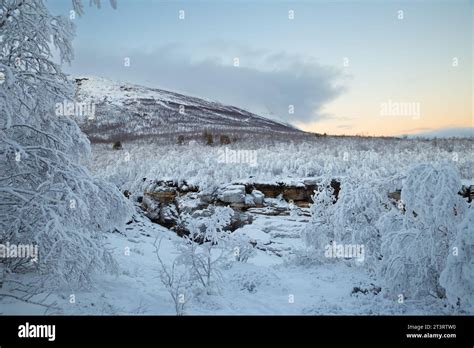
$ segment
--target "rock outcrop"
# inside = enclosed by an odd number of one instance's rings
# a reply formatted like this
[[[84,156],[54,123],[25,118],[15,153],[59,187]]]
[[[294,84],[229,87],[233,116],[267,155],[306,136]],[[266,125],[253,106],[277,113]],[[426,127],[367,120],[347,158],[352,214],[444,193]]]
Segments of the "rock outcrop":
[[[201,192],[198,187],[182,183],[178,183],[171,181],[156,181],[149,184],[143,194],[138,200],[146,215],[153,221],[175,231],[180,234],[187,233],[182,224],[182,217],[187,214],[197,218],[208,213],[213,206],[230,206],[234,211],[234,215],[227,229],[232,231],[246,224],[252,223],[252,214],[277,215],[289,215],[291,206],[298,206],[298,208],[306,208],[313,203],[312,197],[317,189],[317,181],[308,179],[294,184],[282,183],[234,183],[220,187],[213,192]],[[474,195],[474,186],[463,186],[460,194],[471,202]],[[387,196],[396,204],[400,201],[401,191],[396,189],[392,192],[388,192]],[[337,201],[340,190],[340,182],[332,179],[331,186],[334,190],[334,195]],[[307,215],[308,211],[298,211],[302,214]]]
[[[218,200],[225,203],[245,203],[245,200],[246,190],[244,185],[229,185],[224,188],[219,192],[218,196]]]

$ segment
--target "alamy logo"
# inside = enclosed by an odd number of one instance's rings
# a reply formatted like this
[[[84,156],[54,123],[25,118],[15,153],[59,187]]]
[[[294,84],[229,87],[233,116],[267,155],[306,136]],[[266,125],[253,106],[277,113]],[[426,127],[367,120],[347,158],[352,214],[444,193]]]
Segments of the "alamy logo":
[[[253,167],[257,165],[257,150],[233,150],[226,147],[223,149],[218,149],[218,163],[229,163],[234,164],[243,163],[248,164]]]
[[[363,244],[338,244],[333,241],[332,243],[325,246],[325,257],[330,258],[335,258],[354,259],[359,262],[363,262],[365,258],[365,249]]]
[[[48,338],[48,341],[55,341],[55,325],[41,325],[29,324],[29,322],[24,323],[26,324],[18,326],[18,337],[23,338]]]
[[[18,258],[31,259],[34,261],[38,261],[38,246],[30,244],[31,245],[19,244],[11,244],[7,241],[6,244],[0,244],[0,258]]]
[[[55,108],[55,112],[57,116],[65,116],[81,118],[87,118],[91,120],[95,118],[95,104],[91,102],[92,103],[78,102],[70,102],[65,100],[61,103],[56,103]]]
[[[411,117],[414,119],[419,119],[421,115],[421,110],[419,102],[396,102],[389,100],[380,104],[380,116],[396,116]]]

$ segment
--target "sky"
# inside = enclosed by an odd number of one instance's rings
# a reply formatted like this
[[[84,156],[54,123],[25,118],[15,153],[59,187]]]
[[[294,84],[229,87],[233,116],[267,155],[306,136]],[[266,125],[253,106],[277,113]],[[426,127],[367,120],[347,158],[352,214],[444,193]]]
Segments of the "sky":
[[[73,16],[71,1],[47,0],[47,5],[54,14],[64,14],[76,24],[75,61],[64,70],[73,75],[94,75],[161,88],[237,106],[265,116],[292,124],[304,130],[321,133],[355,135],[392,135],[421,133],[441,129],[460,129],[473,126],[473,26],[474,0],[415,1],[366,0],[362,1],[196,0],[191,1],[119,0],[115,10],[104,0],[100,9],[86,6],[84,16]]]

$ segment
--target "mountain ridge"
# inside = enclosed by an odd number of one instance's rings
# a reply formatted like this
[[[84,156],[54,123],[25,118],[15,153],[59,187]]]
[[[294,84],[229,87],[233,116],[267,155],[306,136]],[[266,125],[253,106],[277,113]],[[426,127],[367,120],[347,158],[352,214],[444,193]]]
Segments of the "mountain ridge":
[[[240,108],[213,101],[156,88],[152,88],[126,82],[118,82],[99,77],[89,76],[83,76],[74,78],[76,89],[76,101],[83,104],[93,105],[94,115],[76,115],[77,122],[92,142],[107,142],[121,140],[130,140],[156,136],[169,136],[184,135],[195,136],[205,131],[215,134],[285,134],[294,135],[306,133],[290,125],[263,117]]]

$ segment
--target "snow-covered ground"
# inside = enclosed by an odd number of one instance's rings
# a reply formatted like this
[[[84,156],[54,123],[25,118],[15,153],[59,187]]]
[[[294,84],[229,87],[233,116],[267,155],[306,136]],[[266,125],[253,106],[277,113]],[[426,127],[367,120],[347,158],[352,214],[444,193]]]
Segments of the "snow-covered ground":
[[[199,186],[203,189],[212,189],[219,185],[237,181],[278,182],[300,181],[308,177],[327,177],[336,178],[347,177],[364,182],[382,179],[391,180],[416,163],[436,163],[442,160],[448,160],[457,168],[463,181],[470,182],[474,181],[474,141],[470,139],[458,139],[416,140],[388,138],[320,137],[309,141],[305,140],[298,142],[259,142],[257,138],[254,142],[238,141],[229,145],[209,147],[193,141],[182,146],[172,145],[161,146],[146,142],[125,143],[122,151],[113,151],[110,144],[98,144],[93,147],[93,162],[91,166],[92,171],[114,183],[122,190],[128,190],[133,193],[143,191],[145,182],[141,179],[159,180],[170,179],[182,181]],[[245,156],[241,156],[242,161],[228,161],[220,156],[224,150],[250,151],[257,165],[245,161]]]
[[[297,214],[265,215],[258,209],[250,209],[253,222],[235,230],[232,235],[246,237],[255,243],[255,253],[245,263],[228,256],[220,269],[222,277],[211,294],[199,293],[192,289],[183,291],[189,297],[184,310],[185,314],[394,314],[453,314],[457,312],[446,300],[428,296],[421,300],[405,299],[402,304],[396,298],[384,296],[378,292],[381,282],[363,268],[348,262],[335,262],[321,263],[305,260],[306,246],[300,234],[310,221],[310,210],[302,207]],[[450,142],[450,149],[432,147],[431,143],[410,141],[411,146],[393,139],[393,144],[405,147],[399,151],[380,149],[376,140],[367,139],[352,143],[342,138],[338,148],[325,143],[268,146],[254,149],[259,152],[259,165],[253,168],[245,164],[217,164],[214,157],[217,149],[196,144],[184,146],[155,146],[151,144],[124,144],[124,151],[113,151],[104,145],[94,145],[94,161],[90,169],[117,185],[122,190],[132,190],[132,200],[143,191],[143,178],[188,180],[205,188],[237,180],[244,181],[260,180],[294,182],[311,175],[341,177],[371,180],[377,177],[395,178],[401,167],[408,167],[416,161],[435,162],[442,157],[449,159],[456,153],[455,165],[462,174],[464,184],[472,183],[473,158],[470,152],[472,141]],[[176,315],[174,304],[160,277],[160,269],[155,244],[161,240],[159,256],[169,266],[179,253],[178,245],[184,241],[173,232],[148,220],[135,202],[136,212],[133,221],[120,231],[107,234],[106,242],[118,264],[117,274],[96,274],[92,288],[84,289],[69,288],[49,294],[39,294],[31,299],[49,307],[22,303],[12,298],[3,298],[0,313],[7,314],[159,314]]]
[[[0,55],[1,170],[0,225],[0,314],[434,314],[474,314],[474,218],[472,186],[474,175],[473,139],[412,139],[353,137],[338,137],[307,133],[235,107],[165,91],[93,78],[77,80],[76,103],[68,103],[75,92],[53,57],[60,57],[62,63],[72,62],[73,26],[48,12],[42,1],[30,1],[27,12],[20,7],[23,2],[11,1],[1,8],[8,20],[2,22],[2,49]],[[123,145],[113,144],[94,145],[90,162],[89,139],[105,142],[123,141]],[[287,190],[273,195],[272,186]],[[327,253],[323,249],[331,251],[336,242],[343,248]],[[76,13],[83,12],[80,2],[75,3]],[[80,129],[72,118],[82,119]]]
[[[355,287],[368,290],[377,284],[362,268],[352,267],[342,263],[319,265],[300,265],[293,254],[303,246],[298,232],[307,219],[303,217],[295,218],[287,216],[262,216],[252,224],[234,232],[247,234],[255,238],[262,247],[269,243],[268,251],[260,250],[245,263],[229,261],[223,272],[223,279],[216,293],[192,299],[185,308],[185,314],[243,315],[248,314],[305,314],[312,315],[335,314],[450,314],[443,300],[427,299],[423,301],[406,301],[403,305],[374,294],[351,293]],[[110,234],[107,238],[120,267],[118,274],[96,276],[94,288],[87,290],[69,289],[50,295],[44,303],[53,305],[45,311],[45,307],[26,304],[6,298],[0,309],[1,314],[77,314],[82,315],[101,314],[175,315],[173,302],[159,279],[159,269],[154,244],[157,238],[162,239],[160,254],[168,262],[176,256],[175,244],[180,238],[173,233],[141,216],[123,232]],[[33,300],[44,298],[45,294],[37,295]],[[76,303],[69,303],[73,294]]]

